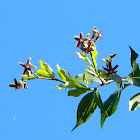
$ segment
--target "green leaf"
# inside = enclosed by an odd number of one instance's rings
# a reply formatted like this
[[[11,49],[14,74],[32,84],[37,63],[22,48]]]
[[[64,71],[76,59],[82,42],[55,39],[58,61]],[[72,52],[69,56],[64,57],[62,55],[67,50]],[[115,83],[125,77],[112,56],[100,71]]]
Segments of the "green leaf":
[[[76,87],[76,86],[74,82],[72,81],[69,81],[65,82],[65,88],[71,88],[69,89],[74,88]]]
[[[86,54],[80,52],[76,52],[76,53],[79,57],[80,58],[84,60],[90,64],[92,66],[93,66],[91,62],[87,56]]]
[[[88,121],[91,116],[95,110],[97,106],[96,102],[95,101],[95,92],[90,92],[92,93],[89,93],[83,97],[79,104],[77,111],[77,121],[76,125],[72,130],[72,131],[80,125]]]
[[[132,84],[123,84],[122,86],[122,90],[126,88]]]
[[[69,72],[68,74],[71,82],[72,81],[73,81],[77,88],[87,89],[88,88],[84,86],[79,83],[76,78],[73,78],[70,74]]]
[[[116,91],[115,93],[111,94],[109,98],[104,102],[103,106],[104,110],[101,110],[101,128],[103,128],[103,125],[107,117],[111,116],[117,109],[118,104],[120,99],[121,91]]]
[[[140,87],[140,71],[137,71],[137,73],[136,71],[134,75],[133,72],[130,74],[129,75],[126,79],[127,81],[133,85]]]
[[[95,68],[88,66],[84,68],[86,69],[84,70],[86,70],[90,73],[97,77],[98,77],[97,72],[96,74]]]
[[[106,77],[106,72],[103,70],[95,70],[95,68],[88,66],[84,68],[86,69],[84,70],[87,70],[90,74],[94,75],[96,79],[95,82],[102,83],[102,82]],[[102,81],[101,82],[101,80],[102,80]]]
[[[56,86],[59,90],[64,89],[62,88],[66,88],[61,84],[60,84]]]
[[[51,67],[46,63],[40,60],[39,61],[40,65],[42,70],[46,72],[44,73],[48,73],[45,75],[48,75],[48,78],[53,78],[51,79],[55,78],[55,75]]]
[[[104,108],[100,95],[98,91],[96,91],[96,93],[95,100],[98,106],[101,110],[104,110]]]
[[[87,73],[87,84],[93,84],[91,83],[96,82],[101,83],[101,80],[95,76],[89,73]],[[80,74],[75,77],[76,78],[78,82],[83,82],[84,84],[83,78],[84,74]]]
[[[126,79],[128,82],[136,86],[139,86],[140,88],[140,73],[139,66],[136,62],[136,60],[138,56],[138,55],[130,46],[131,54],[131,65],[133,69],[131,73],[130,73]]]
[[[107,79],[107,74],[105,70],[98,70],[99,75],[102,80]]]
[[[95,50],[93,51],[91,51],[91,55],[95,69],[97,67],[96,58],[98,54],[99,53]]]
[[[101,110],[101,123],[100,126],[101,124],[101,129],[103,129],[103,125],[107,117],[105,113],[104,112],[103,114]]]
[[[32,80],[36,78],[32,75],[27,76],[29,75],[21,75],[22,78],[24,78],[24,80]]]
[[[136,94],[129,100],[129,111],[133,111],[140,107],[140,92]]]
[[[52,75],[49,73],[45,71],[47,70],[38,69],[40,70],[38,70],[34,73],[40,77],[45,78],[52,78]]]
[[[57,66],[57,70],[60,77],[64,82],[69,81],[69,79],[67,75],[66,76],[66,71],[65,70],[60,68],[58,64],[55,66]]]
[[[119,75],[115,74],[114,74],[109,78],[115,81],[118,85],[119,89],[121,88],[122,84],[122,79]]]
[[[68,96],[72,96],[77,97],[84,93],[85,93],[90,90],[82,89],[75,89],[73,90],[69,90],[68,92]]]
[[[88,87],[87,78],[87,73],[84,73],[83,78],[84,83],[86,86],[87,87]]]
[[[138,56],[138,55],[129,45],[131,52],[131,65],[133,69],[133,71],[139,70],[139,67],[137,63],[136,64],[136,60]]]

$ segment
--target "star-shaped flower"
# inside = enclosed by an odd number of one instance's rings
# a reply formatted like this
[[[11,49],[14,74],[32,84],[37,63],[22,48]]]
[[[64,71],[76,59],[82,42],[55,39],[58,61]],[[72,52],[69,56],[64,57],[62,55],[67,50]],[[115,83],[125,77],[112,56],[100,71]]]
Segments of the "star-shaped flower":
[[[20,62],[19,63],[21,66],[25,68],[23,74],[23,76],[26,72],[29,76],[30,75],[32,74],[31,68],[32,68],[36,69],[37,67],[31,64],[30,59],[31,61],[31,57],[29,57],[29,58],[25,64],[24,64]]]
[[[79,42],[77,43],[76,47],[79,47],[80,45],[84,47],[87,47],[85,46],[86,42],[84,41],[88,41],[90,39],[88,35],[86,38],[83,38],[83,33],[81,31],[80,36],[81,37],[77,36],[74,36],[75,40]]]

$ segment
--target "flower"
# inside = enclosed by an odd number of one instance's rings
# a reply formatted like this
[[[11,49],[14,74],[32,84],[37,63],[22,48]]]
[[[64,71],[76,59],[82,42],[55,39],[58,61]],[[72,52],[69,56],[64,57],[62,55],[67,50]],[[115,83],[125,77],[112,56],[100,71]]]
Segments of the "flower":
[[[100,33],[103,31],[99,31],[96,27],[93,27],[93,31],[92,38],[94,39],[95,38],[94,42],[97,42],[98,39],[102,37],[100,36],[104,34]]]
[[[112,64],[113,60],[112,58],[116,56],[116,54],[111,54],[108,58],[104,59],[103,57],[102,61],[105,62],[106,62],[106,68],[102,66],[103,69],[107,71],[107,75],[108,74],[116,73],[117,71],[116,70],[118,66],[117,64],[116,66],[112,68]]]
[[[81,31],[80,36],[81,37],[77,36],[74,36],[75,40],[79,42],[76,44],[76,47],[78,47],[83,51],[86,53],[89,53],[92,49],[93,51],[92,47],[96,46],[94,45],[94,41],[91,37],[90,39],[90,35],[89,32],[85,38],[84,39],[83,34]]]
[[[81,31],[80,36],[81,37],[77,36],[74,36],[75,40],[79,42],[76,44],[77,49],[78,48],[79,48],[86,53],[88,53],[92,51],[96,50],[96,48],[95,44],[99,38],[101,38],[102,33],[101,32],[103,31],[99,31],[97,28],[93,27],[93,31],[92,36],[90,39],[90,34],[89,32],[85,38],[84,39],[83,34]]]
[[[117,73],[117,70],[115,70],[119,67],[118,66],[117,64],[116,66],[112,68],[112,65],[110,68],[106,68],[102,66],[103,69],[107,71],[107,75],[110,74]]]
[[[9,84],[9,87],[11,87],[15,89],[19,89],[23,88],[27,90],[28,88],[26,83],[23,79],[23,78],[17,82],[16,78],[14,78],[14,82],[16,83],[13,83]]]
[[[31,64],[30,59],[31,61],[31,57],[29,57],[29,58],[25,64],[24,64],[20,62],[19,63],[21,66],[25,68],[23,74],[23,76],[26,72],[28,74],[26,75],[31,75],[32,73],[31,68],[32,68],[36,69],[37,67]]]
[[[74,36],[75,40],[79,42],[77,43],[76,47],[79,47],[81,44],[81,46],[86,47],[86,42],[84,42],[89,40],[89,36],[88,36],[85,38],[83,38],[83,33],[81,31],[80,36],[81,37],[77,36]]]

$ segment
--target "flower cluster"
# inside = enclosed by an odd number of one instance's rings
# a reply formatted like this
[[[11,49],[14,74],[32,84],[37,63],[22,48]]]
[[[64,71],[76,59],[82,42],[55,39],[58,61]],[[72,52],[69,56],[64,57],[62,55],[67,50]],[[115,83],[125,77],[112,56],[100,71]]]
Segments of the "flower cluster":
[[[29,76],[32,75],[32,71],[31,68],[35,68],[36,70],[37,67],[33,65],[32,65],[30,61],[31,61],[31,57],[29,57],[29,58],[25,64],[24,64],[20,62],[19,63],[23,68],[24,66],[24,70],[23,75],[26,74]],[[13,83],[9,84],[9,86],[15,89],[19,89],[23,88],[27,90],[28,88],[25,80],[23,80],[23,78],[17,82],[16,77],[14,80],[15,83]]]
[[[107,71],[107,74],[112,74],[117,72],[117,70],[116,70],[118,67],[118,65],[114,66],[116,67],[112,67],[112,65],[113,59],[111,59],[117,55],[115,54],[111,54],[108,58],[104,59],[103,57],[102,61],[105,62],[106,62],[106,68],[102,66],[103,69]]]
[[[91,39],[90,37],[90,33],[88,33],[84,39],[83,34],[81,31],[80,36],[81,37],[77,36],[74,36],[75,40],[79,42],[76,44],[77,49],[78,48],[79,48],[86,53],[90,53],[88,52],[95,50],[96,48],[95,44],[100,37],[101,39],[101,30],[100,32],[97,28],[93,27],[93,31]]]

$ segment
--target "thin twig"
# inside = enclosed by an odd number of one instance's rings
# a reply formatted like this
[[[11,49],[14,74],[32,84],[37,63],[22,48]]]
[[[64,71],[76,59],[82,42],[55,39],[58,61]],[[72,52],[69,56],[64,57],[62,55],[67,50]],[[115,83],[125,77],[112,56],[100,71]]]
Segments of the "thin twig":
[[[49,80],[58,81],[62,83],[66,83],[65,82],[56,78],[52,78],[42,77],[38,76],[35,72],[32,71],[32,72],[36,77],[36,79],[40,79]]]

